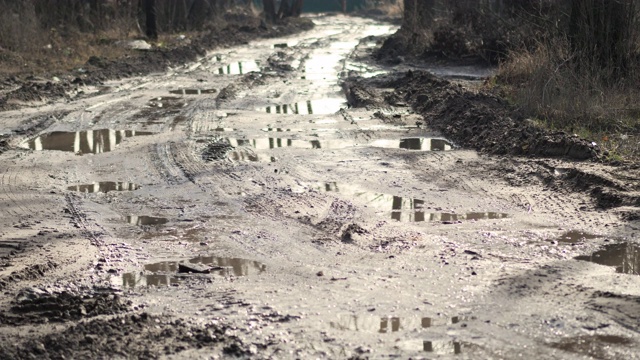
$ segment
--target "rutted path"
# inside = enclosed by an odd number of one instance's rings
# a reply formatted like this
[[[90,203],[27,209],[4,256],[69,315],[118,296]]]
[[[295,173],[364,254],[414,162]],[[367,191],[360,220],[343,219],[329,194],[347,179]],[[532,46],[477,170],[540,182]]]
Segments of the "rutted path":
[[[637,358],[640,294],[638,270],[637,235],[612,212],[597,210],[588,194],[548,188],[525,159],[481,157],[422,127],[423,120],[404,105],[348,109],[340,81],[348,76],[371,76],[389,70],[358,60],[375,48],[377,37],[389,34],[395,28],[372,20],[338,16],[318,17],[313,31],[287,38],[264,40],[216,52],[195,63],[147,77],[109,83],[99,96],[1,115],[0,133],[11,133],[12,149],[0,154],[0,256],[0,287],[7,295],[0,303],[0,338],[19,347],[0,347],[8,355],[158,356],[163,354],[178,358],[211,358],[212,354],[256,358],[444,357],[479,358]],[[596,252],[602,244],[625,238],[629,244],[615,249],[622,270],[572,258]],[[572,166],[558,161],[558,169]]]

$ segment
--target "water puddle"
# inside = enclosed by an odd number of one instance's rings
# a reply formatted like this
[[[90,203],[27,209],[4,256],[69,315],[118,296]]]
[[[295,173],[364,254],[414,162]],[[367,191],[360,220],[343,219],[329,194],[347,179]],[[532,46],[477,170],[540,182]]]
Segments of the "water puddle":
[[[225,140],[231,145],[235,147],[251,147],[260,150],[265,150],[281,148],[314,149],[342,149],[356,146],[354,142],[349,140],[298,140],[282,138],[243,139],[229,138]]]
[[[177,89],[175,90],[171,90],[170,93],[180,95],[195,95],[212,94],[217,92],[217,90],[215,89]]]
[[[233,276],[239,277],[257,274],[261,274],[266,271],[266,265],[259,262],[245,259],[204,256],[180,262],[174,261],[169,261],[150,264],[144,266],[144,273],[127,273],[122,275],[122,283],[124,287],[129,288],[152,286],[168,286],[181,283],[179,282],[190,274],[209,274],[226,277]],[[153,274],[144,274],[149,271]]]
[[[22,147],[28,148],[36,151],[49,150],[72,152],[79,154],[97,154],[112,151],[126,138],[138,136],[144,136],[153,135],[153,132],[146,132],[130,130],[117,130],[103,129],[98,130],[71,132],[53,132],[44,134],[23,144]]]
[[[113,191],[132,191],[136,190],[140,188],[140,186],[133,183],[123,182],[97,182],[90,184],[69,186],[67,189],[71,191],[75,191],[85,193],[107,193]]]
[[[327,98],[329,99],[309,100],[289,105],[275,105],[264,108],[258,109],[257,110],[272,114],[281,114],[306,115],[319,114],[324,115],[337,113],[340,109],[348,107],[345,99],[337,98]]]
[[[147,216],[127,216],[126,221],[130,224],[140,226],[157,226],[165,224],[169,222],[167,218]]]
[[[222,75],[242,75],[246,74],[250,72],[261,72],[260,64],[256,61],[241,61],[226,65],[217,69],[217,74]]]
[[[413,318],[409,317],[405,318],[397,317],[382,317],[370,315],[354,315],[350,314],[348,315],[337,316],[337,320],[329,322],[330,327],[337,330],[376,333],[390,333],[402,331],[410,331],[429,328],[436,326],[446,326],[456,324],[468,318],[458,316],[450,318],[437,318],[425,317],[419,318],[417,317]]]
[[[399,140],[376,140],[370,143],[371,146],[385,148],[397,148],[418,151],[448,151],[453,149],[453,144],[446,139],[436,138],[426,138],[416,137],[414,138],[403,138]]]
[[[640,275],[640,244],[628,243],[619,243],[606,245],[596,252],[590,255],[583,256],[579,256],[574,259],[578,260],[587,261],[602,265],[615,267],[617,273]]]
[[[586,240],[591,240],[601,238],[602,236],[592,234],[580,231],[575,230],[571,230],[563,234],[555,240],[559,242],[559,243],[572,244],[580,243]]]
[[[154,108],[171,109],[179,109],[186,106],[187,104],[183,99],[176,97],[159,97],[151,99],[148,103],[150,107]]]
[[[276,128],[272,128],[268,127],[270,128],[265,128],[261,129],[261,131],[266,132],[302,132],[302,130],[300,129],[294,129]]]
[[[495,220],[508,218],[510,216],[506,213],[490,212],[472,212],[464,214],[446,213],[428,213],[417,211],[414,213],[407,213],[394,209],[392,212],[392,219],[402,222],[433,222],[454,223],[464,221]],[[406,201],[403,199],[398,197],[397,202]],[[413,200],[415,205],[415,200]]]
[[[276,157],[266,155],[262,154],[256,154],[252,152],[241,149],[229,151],[228,156],[230,160],[242,162],[248,161],[251,162],[270,162],[272,163],[277,161]]]
[[[496,220],[508,218],[509,214],[496,212],[471,212],[463,214],[447,213],[433,213],[425,212],[425,201],[423,200],[367,191],[357,186],[346,184],[342,184],[335,182],[311,184],[309,187],[317,191],[340,193],[363,201],[368,205],[389,213],[391,219],[402,222],[436,222],[453,223],[463,221]]]
[[[617,358],[615,353],[610,353],[611,345],[618,345],[627,346],[635,343],[630,339],[625,337],[614,335],[585,335],[581,336],[573,337],[563,339],[559,342],[549,345],[554,348],[573,353],[586,355],[598,359],[613,359]]]

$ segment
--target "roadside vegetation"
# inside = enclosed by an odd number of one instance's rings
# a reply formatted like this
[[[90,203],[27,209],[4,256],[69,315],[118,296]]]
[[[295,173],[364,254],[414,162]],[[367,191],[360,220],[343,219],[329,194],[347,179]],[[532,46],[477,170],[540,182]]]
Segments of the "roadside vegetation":
[[[496,77],[486,83],[486,88],[503,96],[521,112],[544,128],[579,135],[600,145],[607,160],[640,159],[640,151],[640,37],[639,5],[637,0],[464,0],[454,2],[439,0],[404,0],[405,16],[402,29],[383,46],[378,56],[390,62],[400,62],[408,58],[431,61],[442,61],[463,64],[493,65],[498,67]]]

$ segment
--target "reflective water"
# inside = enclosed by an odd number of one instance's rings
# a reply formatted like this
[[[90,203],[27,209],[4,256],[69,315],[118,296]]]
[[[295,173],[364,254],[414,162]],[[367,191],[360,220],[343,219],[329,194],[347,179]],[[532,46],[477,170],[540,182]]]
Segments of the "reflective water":
[[[391,219],[403,222],[425,222],[429,221],[446,222],[470,221],[504,219],[509,217],[507,213],[491,212],[472,212],[463,214],[447,213],[433,213],[425,212],[425,200],[367,191],[356,185],[328,182],[322,183],[311,184],[309,188],[319,191],[340,193],[363,201],[369,206],[377,208],[389,213]]]
[[[426,138],[417,137],[413,138],[405,138],[398,140],[375,140],[369,144],[374,147],[391,148],[396,148],[420,151],[448,151],[453,149],[453,144],[446,139],[438,138]]]
[[[153,273],[154,274],[136,273],[129,273],[123,274],[122,281],[123,286],[129,288],[149,286],[165,286],[177,284],[187,275],[178,275],[179,264],[184,263],[202,265],[211,269],[210,274],[227,277],[230,276],[245,276],[257,274],[261,274],[266,271],[266,265],[259,262],[245,259],[207,256],[193,258],[184,262],[173,261],[169,261],[150,264],[144,266],[144,271]]]
[[[242,75],[251,72],[259,72],[261,71],[259,62],[255,61],[241,61],[237,62],[231,63],[217,69],[217,74],[224,75]]]
[[[266,150],[280,148],[316,149],[341,149],[355,146],[354,142],[350,140],[297,140],[282,138],[240,139],[231,138],[226,139],[229,144],[235,147],[251,147],[260,150]]]
[[[117,130],[104,129],[98,130],[71,132],[53,132],[44,134],[21,145],[30,149],[39,151],[44,150],[53,150],[71,152],[78,154],[97,154],[112,151],[126,138],[137,136],[145,136],[152,135],[155,133],[130,130]]]
[[[157,97],[149,100],[149,105],[150,107],[166,109],[178,109],[183,107],[188,104],[181,98],[177,97]]]
[[[640,275],[640,244],[630,243],[619,243],[606,245],[596,252],[590,255],[575,257],[576,260],[588,261],[602,265],[611,266],[616,268],[616,272],[625,274]]]
[[[425,317],[381,317],[368,314],[358,315],[349,314],[347,315],[339,315],[336,320],[329,323],[330,327],[338,330],[367,332],[374,333],[390,333],[402,331],[412,331],[418,329],[424,329],[436,326],[444,326],[456,324],[466,319],[466,317],[439,318]]]
[[[258,154],[242,149],[237,149],[229,152],[228,155],[229,159],[236,161],[262,162],[275,162],[277,161],[276,157],[270,156],[263,154]]]
[[[601,236],[595,235],[588,233],[580,231],[575,230],[571,230],[561,235],[557,240],[558,242],[563,243],[568,243],[573,244],[586,241],[584,240],[589,240],[601,238]]]
[[[127,222],[133,225],[142,226],[153,226],[162,225],[168,223],[169,221],[168,219],[160,217],[144,216],[127,216],[126,219]]]
[[[141,187],[133,183],[123,182],[96,182],[91,184],[69,186],[67,189],[72,191],[76,191],[86,193],[96,193],[100,192],[105,193],[112,191],[132,191],[136,190]]]
[[[169,92],[173,94],[184,95],[195,95],[212,94],[217,92],[217,90],[215,89],[176,89]]]
[[[266,111],[267,113],[276,114],[298,114],[302,115],[311,114],[333,114],[337,112],[341,109],[348,107],[345,98],[329,98],[327,99],[309,100],[292,104],[278,105],[269,106],[258,110]]]

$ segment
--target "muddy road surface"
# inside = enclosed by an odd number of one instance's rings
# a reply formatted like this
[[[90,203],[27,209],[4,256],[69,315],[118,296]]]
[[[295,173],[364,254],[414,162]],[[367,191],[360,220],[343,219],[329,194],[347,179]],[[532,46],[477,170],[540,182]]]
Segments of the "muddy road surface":
[[[595,205],[591,194],[549,185],[544,176],[562,176],[578,167],[607,172],[606,168],[595,163],[484,156],[463,148],[427,128],[407,104],[349,108],[341,84],[348,76],[372,76],[395,69],[379,67],[367,59],[381,38],[395,31],[393,26],[357,17],[314,17],[315,29],[292,37],[255,41],[245,46],[214,51],[199,61],[162,73],[84,88],[73,100],[0,113],[0,318],[0,358],[168,358],[345,359],[349,358],[540,359],[640,359],[640,250],[637,219],[622,220],[620,209],[603,210]]]

